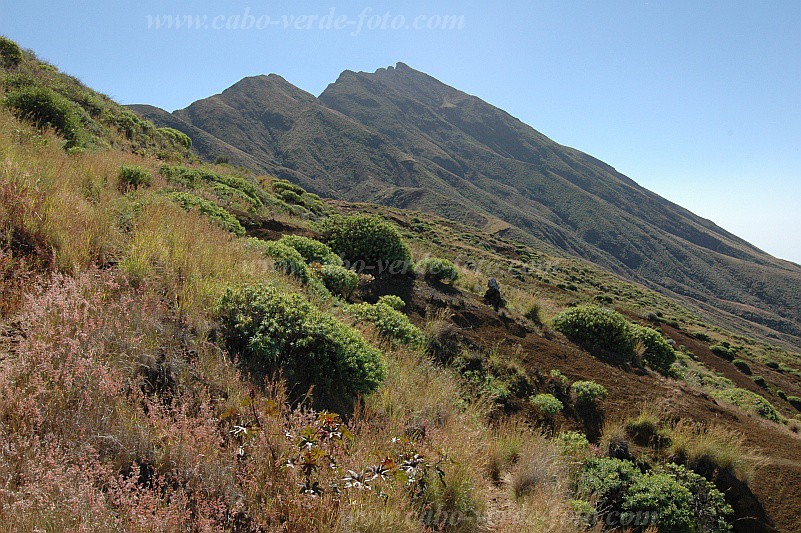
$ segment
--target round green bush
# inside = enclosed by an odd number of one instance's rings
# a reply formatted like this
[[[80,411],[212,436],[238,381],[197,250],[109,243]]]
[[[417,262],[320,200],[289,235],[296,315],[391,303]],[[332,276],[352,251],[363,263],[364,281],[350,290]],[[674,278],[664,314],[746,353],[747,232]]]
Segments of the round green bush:
[[[767,382],[764,377],[758,375],[756,376],[752,376],[751,380],[752,379],[756,385],[763,389],[768,389],[769,387]]]
[[[738,370],[747,375],[751,375],[752,371],[750,367],[747,362],[741,359],[733,359],[732,363]]]
[[[577,381],[572,384],[571,388],[577,404],[588,405],[605,399],[608,393],[607,389],[603,386],[593,381]]]
[[[304,395],[310,386],[315,386],[315,398],[335,401],[340,394],[353,395],[375,391],[387,373],[379,351],[368,344],[356,330],[338,321],[331,315],[321,311],[300,295],[283,293],[271,286],[253,285],[237,289],[228,288],[218,303],[216,311],[221,323],[221,335],[229,351],[243,358],[245,363],[269,376],[280,369],[290,389],[298,395]]]
[[[378,298],[378,303],[381,304],[386,305],[396,310],[400,311],[404,309],[406,304],[401,298],[395,295],[384,295]]]
[[[590,458],[584,465],[578,477],[576,492],[582,498],[589,499],[593,497],[597,498],[598,508],[604,510],[619,511],[629,486],[642,475],[640,471],[632,462],[613,458]]]
[[[733,512],[722,493],[711,482],[679,465],[669,463],[644,474],[631,461],[609,458],[591,458],[585,462],[576,482],[576,496],[586,500],[597,500],[596,510],[601,513],[608,526],[636,527],[644,529],[655,525],[662,531],[693,533],[700,531],[719,533],[731,531],[731,526],[727,520]]]
[[[391,343],[396,343],[419,346],[425,342],[425,336],[421,330],[411,323],[405,314],[384,303],[371,304],[363,303],[350,306],[349,312],[357,319],[371,322],[380,336]]]
[[[332,252],[330,247],[319,241],[307,237],[296,235],[286,235],[281,238],[279,242],[287,245],[298,251],[307,263],[317,262],[324,265],[332,265],[343,266],[342,258]]]
[[[9,92],[5,97],[5,104],[14,109],[23,117],[31,121],[38,127],[51,126],[72,145],[78,143],[82,129],[80,117],[75,106],[70,100],[48,88],[31,86],[22,88]]]
[[[325,286],[331,293],[342,297],[347,298],[351,295],[358,285],[359,279],[356,273],[341,266],[336,265],[322,264],[319,269],[319,274]]]
[[[3,67],[16,67],[23,59],[23,52],[17,43],[4,37],[0,37],[0,61]]]
[[[632,335],[635,342],[641,342],[645,348],[643,355],[643,362],[649,367],[664,375],[668,375],[672,364],[676,361],[676,352],[661,333],[651,328],[632,324]]]
[[[661,473],[649,473],[638,478],[631,484],[624,498],[620,520],[620,526],[639,526],[658,525],[661,531],[669,531],[679,533],[692,533],[694,524],[693,497],[689,490],[671,476]]]
[[[634,342],[629,324],[622,315],[612,310],[592,305],[585,305],[568,309],[556,315],[553,320],[553,328],[561,332],[578,344],[590,350],[596,350],[600,349],[618,356],[626,360],[632,360],[634,353]]]
[[[721,344],[714,344],[709,347],[709,350],[714,354],[729,361],[733,361],[735,357],[736,352],[729,347]]]
[[[551,417],[563,410],[563,403],[551,394],[538,394],[530,398],[531,403],[536,407],[539,413],[546,417]]]
[[[279,241],[266,241],[251,237],[247,239],[246,244],[249,248],[257,250],[266,256],[272,258],[274,262],[275,268],[287,274],[295,277],[304,283],[309,280],[309,269],[301,254],[295,249]]]
[[[365,270],[376,276],[386,273],[393,274],[400,274],[408,272],[411,260],[411,253],[400,232],[394,225],[378,217],[367,215],[359,215],[345,216],[337,215],[320,222],[323,241],[345,260],[346,266],[359,272]]]
[[[151,185],[152,181],[152,175],[148,170],[136,165],[122,165],[118,173],[119,184],[122,190],[137,189],[141,186],[147,187]]]
[[[418,262],[415,267],[415,271],[420,275],[429,280],[444,282],[453,282],[457,280],[459,276],[458,271],[455,266],[450,260],[438,258],[427,258]]]

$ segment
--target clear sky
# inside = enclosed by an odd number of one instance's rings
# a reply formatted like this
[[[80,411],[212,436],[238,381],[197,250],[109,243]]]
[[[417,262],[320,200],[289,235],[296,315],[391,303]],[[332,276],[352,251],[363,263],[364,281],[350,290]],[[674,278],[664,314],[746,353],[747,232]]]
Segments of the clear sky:
[[[402,61],[504,109],[560,143],[575,147],[611,164],[646,187],[737,234],[774,255],[801,263],[801,1],[750,2],[689,0],[611,1],[412,2],[194,1],[80,1],[0,0],[0,32],[121,103],[148,103],[173,110],[220,91],[247,75],[276,72],[300,87],[317,95],[345,69],[370,71]],[[181,16],[183,28],[156,28],[156,16]],[[186,28],[185,16],[199,16],[200,27]]]

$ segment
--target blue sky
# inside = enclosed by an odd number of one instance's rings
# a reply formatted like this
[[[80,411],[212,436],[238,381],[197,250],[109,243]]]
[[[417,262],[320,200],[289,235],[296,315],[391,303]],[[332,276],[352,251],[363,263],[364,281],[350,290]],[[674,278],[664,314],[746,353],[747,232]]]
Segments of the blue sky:
[[[775,255],[801,263],[801,2],[664,1],[590,2],[537,1],[491,2],[370,2],[146,1],[142,2],[98,1],[68,2],[3,0],[0,4],[0,31],[89,85],[124,103],[148,103],[173,110],[222,90],[245,76],[273,72],[317,95],[344,70],[374,70],[400,61],[502,108],[561,143],[580,149],[609,163],[644,186],[716,223]],[[163,15],[205,16],[206,29],[148,28],[148,18]],[[461,28],[441,28],[444,15],[461,16]],[[229,24],[247,25],[245,13],[252,15],[252,29],[223,27]],[[342,29],[334,28],[337,17],[343,17]],[[434,27],[413,30],[415,24]]]

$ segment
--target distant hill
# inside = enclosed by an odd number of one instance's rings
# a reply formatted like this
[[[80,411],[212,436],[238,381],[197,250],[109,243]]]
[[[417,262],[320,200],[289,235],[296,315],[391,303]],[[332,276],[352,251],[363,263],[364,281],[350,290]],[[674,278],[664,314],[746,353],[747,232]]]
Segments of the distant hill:
[[[288,178],[321,195],[348,200],[363,200],[433,213],[517,240],[580,257],[669,294],[677,295],[738,328],[758,329],[760,334],[798,345],[801,327],[801,266],[773,257],[710,222],[644,189],[609,165],[582,152],[557,143],[502,110],[400,63],[372,73],[346,71],[317,98],[275,75],[246,78],[221,93],[170,114],[156,108],[132,105],[132,109],[158,124],[178,129],[190,136],[198,153],[204,158],[228,157],[232,163]]]

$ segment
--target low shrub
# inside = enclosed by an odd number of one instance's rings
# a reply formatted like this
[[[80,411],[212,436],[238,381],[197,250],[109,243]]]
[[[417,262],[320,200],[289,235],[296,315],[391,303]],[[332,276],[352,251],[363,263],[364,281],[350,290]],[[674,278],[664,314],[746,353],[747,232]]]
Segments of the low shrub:
[[[694,524],[693,497],[689,490],[671,476],[663,473],[650,473],[637,477],[628,489],[621,507],[623,511],[620,518],[621,525],[627,524],[642,525],[659,525],[660,531],[683,532],[690,533]]]
[[[400,232],[395,226],[378,217],[366,215],[345,216],[337,215],[320,222],[323,241],[345,260],[348,266],[358,271],[363,268],[379,275],[384,273],[399,274],[408,272],[411,259],[411,253]]]
[[[182,132],[176,129],[167,127],[162,127],[155,130],[159,133],[165,137],[171,140],[175,143],[189,150],[192,146],[192,142],[191,138]]]
[[[710,351],[714,354],[720,357],[729,361],[733,361],[736,356],[736,352],[728,346],[721,344],[714,344],[709,347]]]
[[[0,65],[6,68],[18,66],[22,61],[24,56],[21,49],[17,43],[9,39],[0,36]]]
[[[362,303],[350,306],[349,311],[356,319],[369,321],[373,325],[380,336],[391,343],[398,343],[419,346],[423,345],[425,341],[425,336],[421,330],[411,323],[405,314],[384,303],[371,304]]]
[[[342,258],[332,252],[331,248],[319,241],[307,237],[296,235],[285,235],[278,241],[293,248],[298,251],[307,263],[311,263],[316,262],[325,265],[330,265],[343,266]]]
[[[605,387],[593,381],[577,381],[572,384],[571,389],[576,403],[580,405],[591,405],[606,398],[608,393]]]
[[[251,237],[247,239],[246,243],[247,247],[257,250],[266,256],[273,259],[275,267],[287,274],[295,277],[304,283],[309,281],[309,270],[302,256],[297,250],[278,241],[266,241]]]
[[[661,531],[688,533],[703,531],[719,533],[731,531],[731,526],[727,520],[734,511],[726,502],[724,496],[711,482],[679,465],[668,464],[644,474],[632,463],[624,460],[604,458],[593,458],[586,462],[577,482],[577,494],[584,499],[597,499],[596,510],[605,516],[605,522],[611,526],[646,528],[656,526]]]
[[[168,195],[169,199],[186,210],[196,210],[210,219],[222,228],[239,236],[244,236],[246,232],[244,228],[238,220],[229,212],[215,203],[190,193],[184,192],[173,192]]]
[[[538,394],[530,398],[530,401],[541,415],[546,418],[551,418],[555,415],[563,410],[563,403],[553,395],[545,393],[546,394]]]
[[[442,282],[453,282],[457,280],[459,276],[458,271],[455,266],[450,260],[438,258],[427,258],[418,262],[415,266],[415,271],[420,275],[427,279]]]
[[[136,190],[141,186],[148,187],[152,182],[152,175],[148,170],[136,165],[122,165],[118,173],[119,186],[121,190],[126,191],[130,189]]]
[[[630,485],[641,476],[641,472],[632,462],[624,460],[611,458],[591,458],[585,464],[578,477],[576,484],[576,494],[583,499],[597,498],[597,508],[604,510],[618,510],[622,508],[623,501]]]
[[[406,304],[401,298],[395,295],[384,295],[378,298],[378,303],[381,304],[386,305],[396,310],[400,311],[404,309]]]
[[[547,390],[548,390],[559,398],[567,400],[569,391],[570,383],[569,379],[557,369],[554,369],[550,371],[549,377],[546,383]]]
[[[75,105],[70,100],[48,88],[42,87],[30,86],[20,88],[7,93],[5,97],[5,104],[17,111],[20,116],[31,121],[38,127],[51,126],[63,137],[68,141],[68,147],[78,144],[82,130],[81,120]]]
[[[342,394],[352,395],[373,392],[385,378],[386,370],[379,351],[368,344],[356,330],[338,321],[331,315],[321,311],[298,294],[281,293],[272,286],[252,285],[237,289],[228,288],[218,303],[216,312],[221,324],[221,334],[227,348],[244,359],[251,369],[255,368],[265,375],[281,370],[291,390],[302,395],[313,385],[317,399],[330,400]]]
[[[591,305],[585,305],[568,309],[556,315],[553,320],[553,328],[561,332],[575,342],[589,350],[602,350],[616,355],[626,360],[632,360],[634,351],[634,343],[629,325],[623,316],[615,311]]]
[[[747,362],[741,359],[733,359],[732,363],[738,370],[747,375],[751,375],[752,371],[750,367]]]
[[[786,401],[791,404],[794,408],[800,411],[801,411],[801,397],[795,396],[787,396],[787,397]]]
[[[358,285],[359,281],[358,275],[354,272],[338,265],[322,264],[317,271],[326,288],[333,294],[347,299],[351,295]]]
[[[640,326],[636,324],[631,324],[632,335],[635,342],[642,343],[645,349],[642,356],[644,363],[649,367],[664,375],[668,375],[672,364],[676,361],[676,352],[661,333],[651,328]]]
[[[782,390],[776,390],[776,394],[779,398],[784,400],[787,401],[788,397],[788,395]]]
[[[758,386],[763,389],[768,389],[769,387],[767,382],[764,377],[757,375],[751,377],[752,381]]]
[[[713,391],[712,396],[716,399],[736,406],[746,411],[755,413],[759,416],[774,422],[780,423],[783,418],[776,408],[767,400],[758,394],[748,390],[735,387],[721,390]]]

